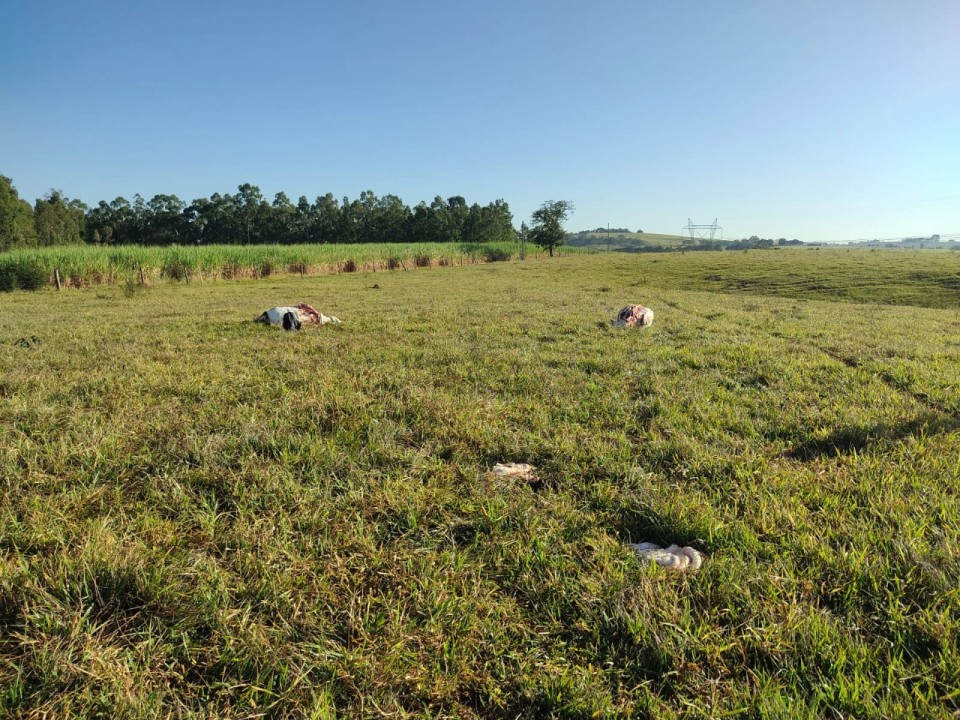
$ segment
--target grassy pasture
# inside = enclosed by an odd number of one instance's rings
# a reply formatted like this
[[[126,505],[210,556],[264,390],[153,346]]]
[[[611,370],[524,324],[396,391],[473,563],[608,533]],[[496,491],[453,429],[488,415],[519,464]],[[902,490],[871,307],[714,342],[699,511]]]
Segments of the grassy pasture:
[[[960,713],[960,327],[953,255],[803,250],[651,256],[592,255],[389,273],[270,277],[256,282],[161,284],[133,291],[117,286],[0,295],[0,717],[539,717],[948,718]],[[679,575],[642,563],[623,545],[644,540],[693,545],[706,555],[698,575]],[[287,333],[248,321],[270,305],[302,301],[343,319],[343,325]],[[607,320],[626,302],[643,302],[656,310],[654,327],[639,332],[613,329]],[[540,490],[513,484],[486,472],[500,460],[533,462],[545,483]]]

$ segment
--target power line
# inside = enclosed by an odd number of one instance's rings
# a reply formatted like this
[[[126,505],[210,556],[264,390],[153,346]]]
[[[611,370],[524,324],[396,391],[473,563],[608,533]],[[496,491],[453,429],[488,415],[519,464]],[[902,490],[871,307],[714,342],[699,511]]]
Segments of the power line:
[[[713,223],[709,224],[694,224],[692,220],[688,218],[688,225],[683,228],[688,234],[691,240],[705,239],[714,240],[718,230],[721,231],[721,239],[722,237],[722,229],[718,224],[718,218],[714,219]]]

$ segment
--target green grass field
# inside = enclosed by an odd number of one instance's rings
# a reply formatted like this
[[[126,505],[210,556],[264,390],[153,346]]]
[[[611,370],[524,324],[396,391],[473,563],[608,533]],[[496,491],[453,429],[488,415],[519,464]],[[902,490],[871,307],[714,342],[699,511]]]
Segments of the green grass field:
[[[950,718],[960,713],[960,265],[957,254],[794,250],[656,255],[603,254],[402,271],[120,287],[0,293],[0,716],[139,718],[527,717]],[[639,540],[695,546],[706,558],[699,574],[678,574],[641,561],[625,545]],[[344,323],[288,333],[249,321],[271,305],[307,302]],[[628,301],[654,307],[655,325],[641,331],[612,328],[608,320]],[[532,462],[545,482],[537,489],[491,475],[497,461]]]

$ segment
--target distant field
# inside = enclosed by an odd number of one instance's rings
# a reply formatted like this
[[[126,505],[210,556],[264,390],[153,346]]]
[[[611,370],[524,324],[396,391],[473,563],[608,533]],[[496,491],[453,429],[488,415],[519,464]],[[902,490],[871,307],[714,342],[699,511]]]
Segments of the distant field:
[[[258,280],[0,293],[0,717],[348,717],[951,718],[960,713],[960,331],[956,254],[797,250],[649,255],[598,254],[398,272],[273,276]],[[306,301],[344,323],[290,334],[249,321],[271,305]],[[679,575],[642,562],[625,545],[641,541],[693,545],[706,557],[699,574]],[[612,328],[608,321],[626,302],[643,302],[657,312],[653,327],[639,332]],[[497,461],[534,462],[544,483],[536,489],[488,473]]]
[[[685,289],[812,299],[825,299],[864,303],[896,304],[946,308],[960,308],[960,253],[934,250],[878,250],[800,247],[782,249],[646,255],[640,258],[620,256],[621,260],[600,261],[620,278],[638,286],[681,287]]]

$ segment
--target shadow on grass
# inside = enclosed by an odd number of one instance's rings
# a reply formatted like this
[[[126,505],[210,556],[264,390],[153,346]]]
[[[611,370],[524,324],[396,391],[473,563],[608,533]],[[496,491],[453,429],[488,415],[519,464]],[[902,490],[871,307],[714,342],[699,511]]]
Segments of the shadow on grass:
[[[811,460],[821,457],[832,457],[861,452],[882,441],[895,441],[921,434],[928,435],[950,433],[960,428],[960,420],[955,417],[946,418],[935,413],[927,413],[907,422],[893,424],[881,423],[869,427],[857,426],[840,428],[824,438],[809,439],[797,444],[786,453],[788,457],[798,460]]]
[[[668,517],[648,507],[631,504],[622,506],[616,510],[610,526],[614,536],[624,543],[652,542],[664,547],[674,544],[693,547],[701,551],[706,551],[703,541],[704,529],[698,523],[679,521],[674,517]]]

